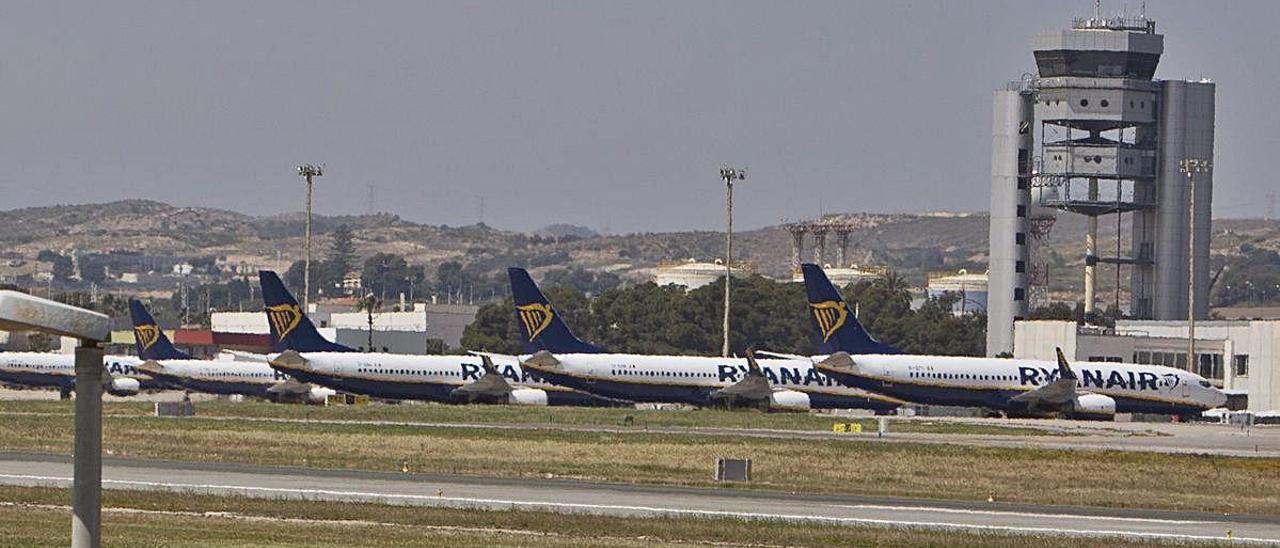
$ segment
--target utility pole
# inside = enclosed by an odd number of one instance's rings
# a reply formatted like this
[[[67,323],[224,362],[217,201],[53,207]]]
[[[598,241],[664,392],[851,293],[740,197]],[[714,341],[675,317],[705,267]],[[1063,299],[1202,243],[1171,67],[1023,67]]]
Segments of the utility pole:
[[[720,176],[726,185],[726,252],[724,264],[726,277],[725,279],[722,357],[728,357],[730,349],[730,296],[732,253],[732,203],[733,189],[735,181],[746,179],[746,169],[740,170],[728,167],[720,169]]]
[[[305,313],[309,308],[309,295],[311,254],[313,177],[323,176],[323,167],[309,164],[304,164],[297,167],[298,174],[305,178],[307,189],[306,207],[304,277],[304,287],[302,308]]]
[[[1189,226],[1188,250],[1189,254],[1188,281],[1188,371],[1195,372],[1198,368],[1198,363],[1196,359],[1195,336],[1196,301],[1195,280],[1196,265],[1195,222],[1196,215],[1195,202],[1195,173],[1208,173],[1212,168],[1211,160],[1196,158],[1184,158],[1179,163],[1181,171],[1187,174],[1189,198],[1188,202]]]

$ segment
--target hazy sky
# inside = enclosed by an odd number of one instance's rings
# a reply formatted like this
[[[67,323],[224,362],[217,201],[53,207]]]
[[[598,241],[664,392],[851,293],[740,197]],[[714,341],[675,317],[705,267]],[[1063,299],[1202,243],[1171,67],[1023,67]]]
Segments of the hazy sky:
[[[1033,32],[1068,27],[1071,16],[1091,13],[1092,1],[682,2],[150,2],[3,2],[0,8],[0,209],[137,197],[256,213],[300,210],[304,199],[295,164],[321,161],[328,169],[317,185],[318,213],[364,213],[374,184],[374,208],[425,223],[462,224],[481,219],[494,226],[527,230],[555,222],[584,224],[614,232],[717,229],[723,225],[722,163],[749,167],[749,177],[735,192],[737,223],[748,228],[829,211],[984,210],[989,196],[991,91],[1034,67],[1028,41]],[[1263,215],[1266,192],[1279,188],[1269,170],[1280,147],[1276,89],[1280,87],[1280,1],[1180,2],[1150,0],[1147,11],[1167,38],[1158,78],[1211,78],[1218,83],[1215,210],[1218,216]],[[1120,2],[1107,1],[1104,12],[1121,10]]]

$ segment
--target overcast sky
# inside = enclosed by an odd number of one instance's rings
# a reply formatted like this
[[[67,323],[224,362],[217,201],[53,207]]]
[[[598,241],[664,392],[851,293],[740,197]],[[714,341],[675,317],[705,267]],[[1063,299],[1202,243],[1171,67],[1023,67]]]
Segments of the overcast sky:
[[[296,163],[324,163],[327,171],[317,184],[316,207],[320,213],[364,213],[372,184],[374,209],[433,224],[486,223],[517,230],[565,221],[618,232],[721,228],[723,220],[722,164],[749,167],[749,177],[735,192],[737,224],[751,228],[833,211],[985,210],[989,195],[991,91],[1034,67],[1028,39],[1034,32],[1068,27],[1071,16],[1091,14],[1092,1],[695,2],[664,2],[126,2],[3,2],[0,11],[0,209],[140,197],[261,214],[300,210],[304,199]],[[1266,192],[1279,189],[1270,169],[1280,146],[1276,89],[1280,87],[1280,1],[1182,2],[1151,0],[1146,9],[1166,38],[1158,78],[1210,78],[1218,83],[1215,213],[1219,216],[1261,216],[1267,211]],[[1103,12],[1119,11],[1120,2],[1107,1]]]

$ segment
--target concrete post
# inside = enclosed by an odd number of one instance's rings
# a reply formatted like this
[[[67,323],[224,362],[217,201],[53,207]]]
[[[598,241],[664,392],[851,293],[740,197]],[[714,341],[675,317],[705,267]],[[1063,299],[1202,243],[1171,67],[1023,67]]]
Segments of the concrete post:
[[[103,380],[104,376],[103,351],[94,341],[82,341],[75,354],[76,389],[75,394],[75,409],[74,474],[72,498],[73,517],[71,547],[76,548],[98,548],[100,544],[102,411]]]

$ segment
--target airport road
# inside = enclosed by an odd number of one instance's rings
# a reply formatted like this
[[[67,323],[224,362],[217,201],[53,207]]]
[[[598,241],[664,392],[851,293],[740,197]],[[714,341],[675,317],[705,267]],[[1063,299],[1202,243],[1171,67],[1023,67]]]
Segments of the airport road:
[[[786,520],[831,525],[859,525],[1005,532],[1017,534],[1145,538],[1155,540],[1201,540],[1233,538],[1242,542],[1280,543],[1280,520],[1263,517],[1196,513],[874,497],[818,496],[738,490],[638,486],[555,480],[536,480],[403,474],[222,464],[135,460],[107,458],[103,466],[104,488],[170,491],[254,497],[388,503],[407,505],[518,509],[640,517],[658,515]],[[72,483],[70,458],[56,455],[0,453],[0,484],[67,487]]]

